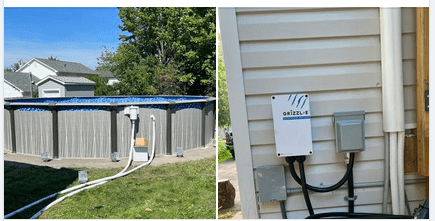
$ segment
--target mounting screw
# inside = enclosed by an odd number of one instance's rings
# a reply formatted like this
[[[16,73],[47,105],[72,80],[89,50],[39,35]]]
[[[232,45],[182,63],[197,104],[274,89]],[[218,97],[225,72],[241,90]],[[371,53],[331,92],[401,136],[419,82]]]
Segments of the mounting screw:
[[[305,95],[305,97],[308,97],[308,95]]]
[[[279,153],[276,155],[280,156],[282,154]]]
[[[275,96],[272,96],[272,99],[275,99]]]
[[[314,152],[310,151],[309,150],[309,154],[312,154]]]

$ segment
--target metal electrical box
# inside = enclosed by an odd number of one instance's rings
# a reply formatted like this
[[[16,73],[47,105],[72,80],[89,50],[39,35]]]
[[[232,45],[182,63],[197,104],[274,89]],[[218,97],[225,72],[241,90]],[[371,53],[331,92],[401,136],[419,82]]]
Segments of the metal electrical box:
[[[275,138],[277,156],[280,157],[304,155],[313,155],[311,127],[311,116],[309,98],[309,94],[288,94],[286,95],[273,95],[271,99],[273,119]]]
[[[365,132],[364,125],[365,115],[365,111],[354,111],[350,112],[337,112],[333,113],[334,118],[336,142],[336,153],[347,152],[357,152],[365,150]]]
[[[287,199],[286,185],[285,176],[284,165],[273,165],[271,166],[263,166],[256,168],[256,174],[258,183],[259,193],[259,202],[279,201],[283,201]]]

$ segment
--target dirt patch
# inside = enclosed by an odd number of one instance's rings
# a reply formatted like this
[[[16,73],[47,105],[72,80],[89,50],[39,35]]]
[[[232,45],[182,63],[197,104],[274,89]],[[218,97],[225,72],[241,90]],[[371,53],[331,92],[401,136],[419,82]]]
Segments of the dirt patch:
[[[125,166],[129,158],[123,158],[117,162],[113,162],[109,159],[54,159],[48,162],[43,162],[40,156],[34,155],[28,155],[16,153],[13,153],[6,149],[4,149],[4,161],[5,165],[15,166],[19,166],[24,165],[19,163],[24,163],[30,166],[34,165],[39,166],[48,166],[54,168],[120,168]],[[211,142],[203,148],[196,148],[184,151],[184,157],[177,157],[176,154],[170,155],[157,155],[150,166],[156,166],[165,164],[169,163],[184,162],[206,158],[208,158],[216,156],[216,148],[212,146],[214,142]],[[133,162],[132,166],[136,166],[141,164],[144,162]]]

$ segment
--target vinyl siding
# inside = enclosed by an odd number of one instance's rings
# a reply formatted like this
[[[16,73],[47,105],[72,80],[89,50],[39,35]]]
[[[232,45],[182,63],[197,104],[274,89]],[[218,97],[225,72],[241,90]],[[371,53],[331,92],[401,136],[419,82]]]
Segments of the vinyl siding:
[[[4,99],[11,98],[16,98],[23,97],[23,93],[18,90],[17,88],[13,87],[9,84],[5,82],[4,83],[4,90],[3,88],[4,95]]]
[[[31,72],[32,74],[40,79],[42,79],[47,76],[50,75],[57,75],[57,73],[52,69],[47,67],[46,65],[34,60],[27,66],[22,70],[19,71],[22,72]]]
[[[335,184],[347,170],[344,162],[345,154],[335,154],[335,135],[332,112],[362,110],[366,110],[365,133],[366,150],[357,154],[354,170],[355,183],[383,181],[384,167],[384,133],[382,127],[382,90],[379,8],[280,8],[276,9],[236,8],[236,18],[247,113],[247,119],[233,119],[233,125],[239,121],[248,121],[249,137],[252,155],[243,160],[252,160],[254,173],[256,167],[267,165],[286,165],[285,159],[276,157],[271,104],[270,99],[271,95],[294,93],[310,93],[311,117],[314,155],[307,157],[306,166],[307,182],[315,186]],[[415,128],[415,8],[402,8],[402,51],[404,80],[405,120],[408,128]],[[311,198],[315,211],[337,211],[346,210],[346,203],[343,199],[348,190],[339,190],[325,194],[311,193]],[[355,212],[372,211],[382,212],[382,187],[356,189],[358,197]],[[287,197],[287,211],[289,218],[302,218],[308,215],[302,194],[294,194]],[[279,204],[268,205],[258,202],[260,218],[281,218]],[[423,199],[424,195],[418,191],[424,189],[424,184],[407,185],[407,193],[413,203]],[[287,188],[299,187],[291,177],[286,166]]]
[[[39,97],[41,97],[45,94],[43,94],[43,90],[59,89],[60,91],[60,97],[65,97],[65,87],[62,85],[52,80],[49,80],[44,83],[38,86],[38,93]]]
[[[94,96],[94,85],[68,85],[66,86],[65,87],[65,97],[77,97],[90,96]]]

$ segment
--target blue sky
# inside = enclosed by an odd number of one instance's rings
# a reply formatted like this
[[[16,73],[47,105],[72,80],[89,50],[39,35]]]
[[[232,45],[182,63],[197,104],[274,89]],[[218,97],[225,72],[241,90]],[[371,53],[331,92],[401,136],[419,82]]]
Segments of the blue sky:
[[[29,60],[34,57],[46,58],[52,55],[61,60],[81,63],[90,68],[95,70],[97,64],[97,60],[103,50],[101,46],[106,45],[111,51],[115,51],[120,41],[118,39],[119,34],[128,34],[127,32],[123,32],[117,27],[122,23],[119,18],[117,8],[4,8],[4,61],[5,69],[9,67],[20,59]]]

